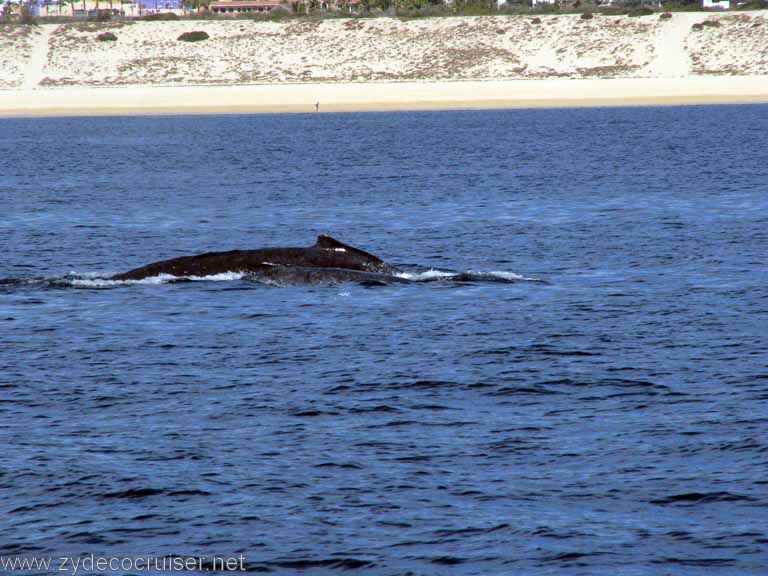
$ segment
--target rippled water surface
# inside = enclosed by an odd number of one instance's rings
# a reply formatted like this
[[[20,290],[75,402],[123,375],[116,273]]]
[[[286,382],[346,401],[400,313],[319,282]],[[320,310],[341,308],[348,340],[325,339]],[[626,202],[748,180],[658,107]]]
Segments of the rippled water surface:
[[[279,574],[471,575],[759,575],[768,567],[768,135],[768,106],[261,116],[0,120],[0,557],[94,556],[244,556],[246,570]],[[269,287],[236,277],[187,282],[106,283],[97,279],[153,261],[212,250],[308,245],[323,232],[399,264],[518,275],[549,281],[507,284],[478,282]]]

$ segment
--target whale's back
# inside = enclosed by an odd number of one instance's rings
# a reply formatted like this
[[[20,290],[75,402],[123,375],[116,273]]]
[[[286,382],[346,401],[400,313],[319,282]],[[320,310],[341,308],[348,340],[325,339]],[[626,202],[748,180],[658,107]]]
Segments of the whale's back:
[[[253,273],[259,271],[265,265],[295,266],[317,268],[329,268],[391,273],[398,270],[374,255],[339,241],[329,236],[321,235],[313,246],[306,248],[287,247],[265,248],[250,250],[235,250],[220,252],[211,252],[195,255],[179,257],[152,263],[112,276],[116,280],[137,280],[166,274],[178,277],[202,277],[231,272]]]

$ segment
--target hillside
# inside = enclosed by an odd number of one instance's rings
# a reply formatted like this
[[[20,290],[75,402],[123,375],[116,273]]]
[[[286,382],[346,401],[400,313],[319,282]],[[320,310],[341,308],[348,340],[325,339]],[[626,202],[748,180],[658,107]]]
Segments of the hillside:
[[[252,84],[270,83],[534,79],[549,78],[670,78],[701,75],[768,75],[768,24],[764,11],[733,14],[676,13],[668,20],[655,15],[639,17],[598,15],[584,20],[579,15],[466,17],[399,20],[390,18],[268,22],[234,20],[47,24],[35,27],[0,26],[0,49],[5,56],[0,62],[0,88],[32,88],[50,86]],[[179,42],[179,34],[203,29],[211,38],[197,43]],[[117,41],[98,41],[98,34],[109,30],[117,37]]]

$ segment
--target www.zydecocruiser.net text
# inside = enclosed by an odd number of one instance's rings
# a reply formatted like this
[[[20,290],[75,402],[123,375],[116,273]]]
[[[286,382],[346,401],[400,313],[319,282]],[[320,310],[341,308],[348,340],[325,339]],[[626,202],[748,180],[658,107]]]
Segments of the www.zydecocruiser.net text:
[[[148,572],[215,571],[244,571],[244,557],[242,554],[236,557],[201,556],[197,557],[167,556],[107,557],[91,555],[76,557],[40,557],[0,556],[0,573],[24,572],[33,571],[37,573],[66,573],[74,576],[96,572],[130,572],[135,573]]]

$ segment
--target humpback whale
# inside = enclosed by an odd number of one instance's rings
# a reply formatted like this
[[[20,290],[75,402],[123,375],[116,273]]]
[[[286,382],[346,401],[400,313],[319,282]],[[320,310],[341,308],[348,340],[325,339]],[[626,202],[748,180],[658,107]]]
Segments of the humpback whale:
[[[248,250],[234,250],[186,256],[151,263],[107,278],[116,281],[137,280],[165,275],[173,277],[170,281],[186,281],[196,277],[201,278],[228,273],[238,273],[246,275],[249,280],[272,285],[302,285],[306,284],[331,285],[347,282],[355,282],[368,285],[420,283],[427,282],[481,282],[514,283],[520,280],[539,282],[545,281],[504,273],[462,272],[444,270],[424,269],[414,274],[413,266],[402,269],[358,248],[343,243],[329,236],[320,235],[314,245],[305,248],[289,247],[271,247]]]
[[[365,251],[345,244],[329,236],[320,235],[314,245],[306,248],[282,247],[213,252],[159,261],[112,276],[111,280],[139,280],[164,274],[179,277],[202,277],[231,272],[236,272],[293,283],[336,283],[346,281],[377,281],[386,282],[403,280],[393,275],[400,271],[396,267]]]
[[[423,283],[516,283],[521,281],[548,284],[546,280],[529,278],[505,271],[484,272],[438,269],[411,264],[396,266],[366,251],[343,243],[329,236],[320,235],[314,245],[302,248],[292,247],[270,247],[251,250],[234,250],[185,256],[154,262],[113,276],[88,274],[83,276],[72,273],[62,277],[21,279],[0,279],[0,291],[13,286],[82,286],[89,287],[95,283],[97,287],[113,286],[116,282],[150,280],[164,283],[189,282],[199,280],[214,280],[214,276],[233,273],[247,281],[278,286],[301,285],[335,285],[347,282],[354,282],[365,285],[379,285]],[[226,276],[217,279],[230,279]]]

